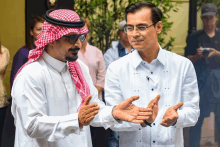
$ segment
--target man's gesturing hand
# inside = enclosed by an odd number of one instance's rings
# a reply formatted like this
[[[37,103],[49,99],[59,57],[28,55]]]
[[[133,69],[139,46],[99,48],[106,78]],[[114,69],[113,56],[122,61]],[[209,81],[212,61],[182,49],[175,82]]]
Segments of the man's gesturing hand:
[[[135,106],[137,105],[132,104],[132,102],[140,98],[138,97],[140,96],[132,96],[132,97],[121,102],[115,107],[112,113],[114,118],[129,122],[138,123],[143,123],[145,119],[147,119],[149,115],[153,114],[152,113],[152,110],[148,108],[142,108]]]
[[[183,102],[179,102],[178,104],[168,108],[165,113],[163,117],[163,119],[161,123],[160,124],[165,127],[168,127],[172,125],[176,122],[179,117],[178,116],[177,109],[181,107],[183,104]]]
[[[97,103],[89,104],[90,101],[92,97],[91,95],[89,96],[88,96],[83,104],[80,109],[78,115],[79,126],[81,127],[84,126],[91,124],[90,123],[94,118],[97,113],[98,113],[99,107]]]
[[[157,98],[155,98],[149,102],[148,107],[147,108],[151,110],[152,110],[152,114],[151,115],[146,118],[148,119],[144,119],[149,123],[153,123],[155,120],[157,116],[159,107],[158,108],[158,103],[160,99],[160,95],[159,94],[155,97]]]

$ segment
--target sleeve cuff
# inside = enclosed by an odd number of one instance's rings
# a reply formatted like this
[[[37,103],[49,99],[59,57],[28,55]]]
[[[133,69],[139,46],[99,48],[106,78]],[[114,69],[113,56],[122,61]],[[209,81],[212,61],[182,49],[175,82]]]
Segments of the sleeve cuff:
[[[105,106],[107,107],[105,113],[106,113],[104,118],[103,119],[103,124],[102,124],[105,129],[107,129],[111,127],[116,124],[120,124],[123,122],[121,120],[117,120],[113,117],[112,112],[112,111],[114,107],[115,106]]]
[[[72,134],[72,133],[80,135],[80,131],[84,130],[83,129],[83,127],[79,127],[78,117],[78,113],[74,113],[74,114],[67,115],[62,117],[62,120],[60,120],[64,123],[60,123],[60,125],[58,129],[60,128],[61,129],[60,133],[62,134],[63,138],[64,138],[70,134]]]
[[[183,112],[184,111],[182,111],[178,109],[177,111],[178,113],[179,118],[177,120],[176,124],[173,126],[176,126],[178,128],[183,128],[184,126],[183,127],[185,116]]]

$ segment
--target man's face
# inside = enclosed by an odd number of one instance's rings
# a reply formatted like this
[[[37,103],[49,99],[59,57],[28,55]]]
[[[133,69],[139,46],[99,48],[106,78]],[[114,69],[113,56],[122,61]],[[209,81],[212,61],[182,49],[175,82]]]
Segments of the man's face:
[[[63,62],[70,61],[76,61],[78,57],[78,51],[79,51],[81,47],[81,43],[80,39],[77,40],[75,44],[73,44],[69,43],[68,38],[63,37],[58,40],[53,42],[53,53],[55,56],[55,58]],[[71,33],[65,36],[77,35],[76,33]]]
[[[128,39],[132,47],[133,46],[135,49],[140,50],[145,50],[157,44],[157,41],[158,35],[161,31],[162,27],[162,22],[160,22],[161,24],[159,30],[157,25],[158,23],[154,26],[152,21],[151,18],[151,9],[147,8],[142,8],[141,10],[136,12],[137,13],[128,13],[127,16],[127,26],[133,27],[135,29],[132,31],[127,31],[127,33]],[[145,29],[140,29],[142,28],[144,28],[144,26],[148,27],[149,25],[150,27]],[[137,30],[137,27],[139,28],[141,28]],[[153,26],[150,26],[151,25]]]
[[[205,16],[201,17],[204,27],[212,27],[216,25],[216,22],[218,18],[218,15],[213,15],[215,16]]]
[[[119,29],[118,34],[120,38],[120,40],[122,40],[124,42],[128,42],[128,37],[126,33],[125,34],[124,30],[120,30]]]

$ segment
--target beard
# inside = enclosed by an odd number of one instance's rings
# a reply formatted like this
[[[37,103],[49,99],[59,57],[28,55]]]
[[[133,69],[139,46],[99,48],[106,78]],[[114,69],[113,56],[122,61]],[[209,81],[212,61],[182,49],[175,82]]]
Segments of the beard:
[[[72,61],[72,62],[77,60],[78,58],[78,51],[81,49],[77,47],[75,48],[70,48],[68,51],[68,53],[74,55],[72,56],[66,56],[65,60],[66,59],[68,61]]]

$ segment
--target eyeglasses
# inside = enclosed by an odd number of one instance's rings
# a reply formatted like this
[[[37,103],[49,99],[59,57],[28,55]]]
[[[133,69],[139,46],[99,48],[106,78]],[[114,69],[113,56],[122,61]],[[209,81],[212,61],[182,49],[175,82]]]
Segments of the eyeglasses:
[[[62,36],[66,38],[67,38],[69,43],[71,44],[75,44],[79,38],[81,42],[84,42],[86,38],[86,34],[87,36],[86,32],[85,34],[74,35],[68,36]]]
[[[148,26],[144,25],[140,25],[136,26],[136,31],[143,32],[146,30],[148,29],[146,28],[148,28],[154,25],[155,24],[152,24]],[[125,33],[133,33],[134,29],[134,26],[132,26],[128,25],[127,27],[127,24],[124,28]]]

